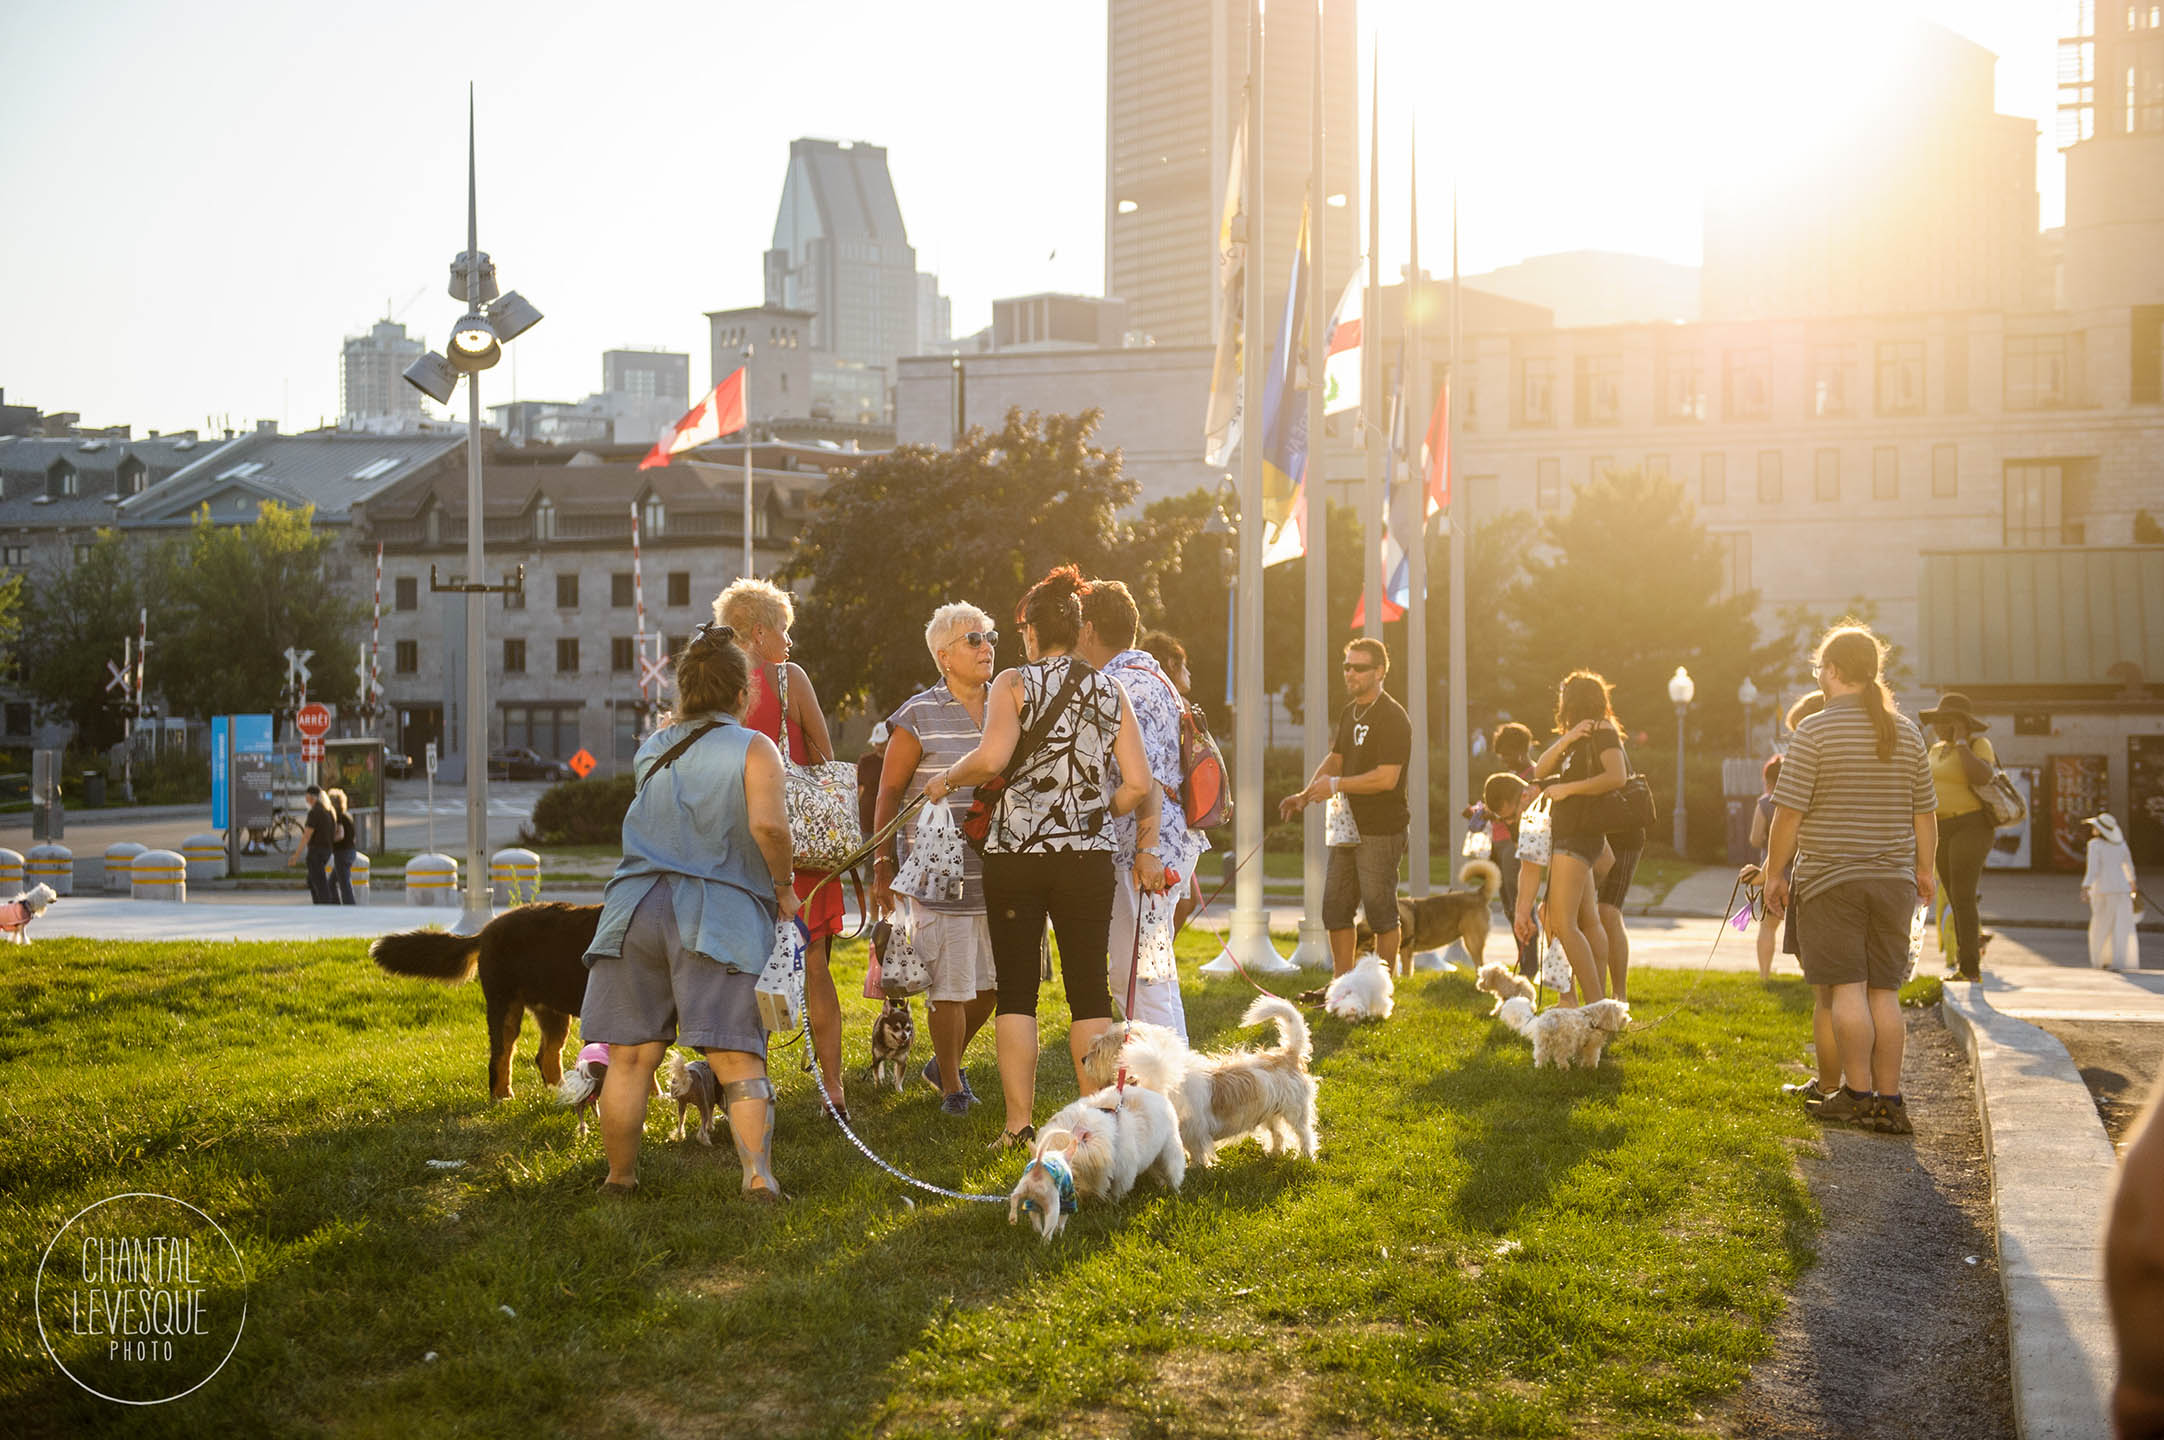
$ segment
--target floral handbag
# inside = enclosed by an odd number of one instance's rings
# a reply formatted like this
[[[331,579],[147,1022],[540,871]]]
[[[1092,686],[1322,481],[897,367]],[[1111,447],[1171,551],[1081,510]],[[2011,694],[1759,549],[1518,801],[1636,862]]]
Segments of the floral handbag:
[[[805,981],[803,929],[794,920],[783,920],[777,926],[774,949],[754,988],[761,1024],[770,1033],[794,1032],[802,1027]]]
[[[1552,848],[1552,828],[1549,798],[1544,793],[1525,808],[1519,821],[1517,832],[1517,855],[1520,861],[1540,865],[1549,864]]]
[[[880,991],[885,997],[899,998],[922,993],[930,989],[931,977],[927,960],[915,949],[913,941],[913,915],[906,915],[900,923],[883,922],[875,928],[872,944],[880,971]]]
[[[1357,846],[1362,838],[1347,797],[1340,793],[1333,793],[1327,802],[1325,815],[1326,845],[1332,848]]]
[[[1562,993],[1568,993],[1575,980],[1567,955],[1558,939],[1551,936],[1541,962],[1538,979],[1541,985]]]
[[[787,739],[787,663],[779,671],[780,718],[777,723],[777,736],[785,771],[785,809],[791,833],[794,865],[797,869],[832,872],[862,847],[863,837],[858,815],[856,766],[832,760],[800,766],[792,760]]]

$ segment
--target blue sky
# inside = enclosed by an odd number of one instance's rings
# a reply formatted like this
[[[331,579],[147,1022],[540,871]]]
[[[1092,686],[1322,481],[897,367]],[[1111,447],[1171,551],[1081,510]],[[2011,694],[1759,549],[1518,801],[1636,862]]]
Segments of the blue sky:
[[[344,7],[224,0],[190,4],[111,3],[0,7],[0,186],[11,202],[0,232],[0,381],[11,401],[163,430],[272,417],[299,429],[336,414],[338,343],[390,310],[438,346],[458,307],[444,293],[447,261],[463,244],[465,82],[480,89],[481,245],[549,318],[511,347],[485,398],[579,398],[599,385],[599,351],[627,343],[691,351],[694,387],[706,382],[704,311],[755,302],[791,137],[808,134],[885,144],[920,266],[940,271],[961,332],[985,324],[993,297],[1037,290],[1102,290],[1103,0],[632,4],[612,10],[557,1]],[[1468,273],[1555,250],[1604,247],[1696,263],[1702,193],[1736,100],[1784,83],[1838,107],[1891,13],[1931,17],[1999,53],[1999,109],[2039,120],[2043,223],[2059,223],[2063,180],[2050,140],[2055,36],[2072,23],[2072,0],[1889,0],[1873,7],[1750,0],[1520,4],[1368,0],[1360,24],[1381,38],[1385,167],[1417,112],[1427,233],[1447,235],[1450,183],[1459,183]],[[1402,178],[1385,178],[1385,227],[1402,235]]]

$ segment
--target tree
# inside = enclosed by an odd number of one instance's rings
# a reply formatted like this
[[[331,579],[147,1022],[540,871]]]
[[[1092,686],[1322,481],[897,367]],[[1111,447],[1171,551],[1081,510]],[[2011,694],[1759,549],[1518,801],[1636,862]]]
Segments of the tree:
[[[117,692],[107,690],[107,663],[121,664],[125,641],[137,635],[141,609],[164,610],[155,584],[151,550],[128,544],[114,529],[99,530],[79,560],[43,571],[23,611],[20,653],[26,687],[38,701],[73,725],[78,743],[100,748],[118,742],[125,734]],[[159,688],[154,670],[149,688]]]
[[[289,508],[265,501],[251,525],[214,525],[206,509],[198,512],[187,536],[161,553],[162,587],[169,603],[161,629],[164,653],[153,650],[155,685],[179,711],[200,715],[267,711],[279,705],[286,676],[285,648],[313,649],[310,697],[335,704],[354,699],[358,682],[347,659],[361,618],[360,606],[339,592],[324,574],[332,537],[313,528],[313,507]]]

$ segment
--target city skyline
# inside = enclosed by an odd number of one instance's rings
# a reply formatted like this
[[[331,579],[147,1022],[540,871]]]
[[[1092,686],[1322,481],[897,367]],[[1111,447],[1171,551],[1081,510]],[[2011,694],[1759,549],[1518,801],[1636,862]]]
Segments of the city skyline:
[[[0,17],[21,80],[0,97],[8,193],[34,198],[80,182],[104,193],[111,222],[18,225],[0,238],[0,381],[14,401],[144,430],[200,427],[212,413],[303,429],[337,416],[340,343],[390,313],[436,346],[455,315],[444,268],[462,242],[464,55],[486,57],[478,68],[481,240],[505,279],[549,315],[487,380],[488,400],[570,399],[589,390],[598,352],[629,345],[705,353],[705,311],[755,304],[792,138],[860,139],[887,148],[917,261],[953,297],[956,333],[978,329],[998,295],[1103,289],[1105,6],[1088,2],[1052,14],[976,3],[943,6],[941,24],[867,5],[833,4],[808,51],[801,13],[722,15],[673,5],[595,33],[571,7],[547,3],[454,15],[394,5],[387,20],[244,3],[175,16],[150,5]],[[1718,167],[1780,162],[1778,147],[1747,154],[1722,139],[1736,105],[1756,93],[1808,95],[1814,126],[1866,78],[1883,21],[1840,7],[1804,27],[1770,6],[1739,16],[1695,0],[1630,18],[1575,3],[1539,26],[1501,6],[1460,11],[1364,0],[1361,111],[1366,113],[1370,37],[1382,34],[1384,273],[1403,263],[1403,139],[1418,110],[1426,225],[1447,236],[1452,179],[1463,204],[1467,274],[1543,254],[1594,247],[1698,264],[1705,180]],[[2053,143],[2053,39],[2072,25],[2072,7],[2015,0],[1913,0],[1892,10],[1942,23],[1998,54],[1998,109],[2038,121],[2041,224],[2062,218],[2063,165]],[[797,49],[804,64],[731,63]],[[1438,241],[1426,265],[1448,266]]]

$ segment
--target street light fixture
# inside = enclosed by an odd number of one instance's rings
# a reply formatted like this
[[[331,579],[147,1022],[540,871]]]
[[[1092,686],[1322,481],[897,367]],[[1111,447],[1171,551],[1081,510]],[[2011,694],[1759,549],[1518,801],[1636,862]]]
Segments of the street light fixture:
[[[461,372],[471,375],[492,367],[500,360],[501,346],[486,316],[477,311],[464,316],[453,328],[449,349],[449,358],[452,365]]]
[[[1687,833],[1685,806],[1685,772],[1686,754],[1685,723],[1687,712],[1695,696],[1695,682],[1684,667],[1678,665],[1667,686],[1669,697],[1675,706],[1677,718],[1677,771],[1673,829],[1673,844],[1679,859],[1686,853]]]
[[[1746,676],[1738,687],[1737,698],[1743,710],[1744,754],[1748,756],[1754,755],[1753,738],[1753,719],[1755,708],[1761,697],[1760,693],[1751,678]]]

